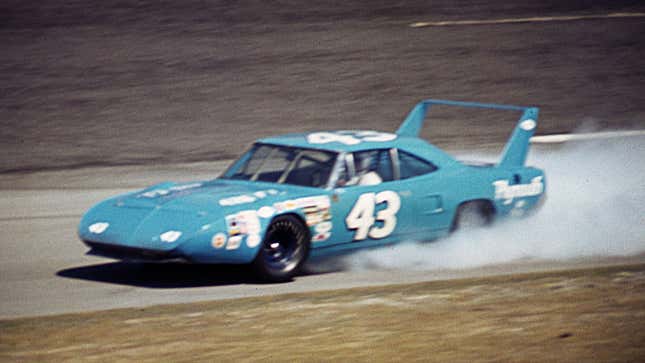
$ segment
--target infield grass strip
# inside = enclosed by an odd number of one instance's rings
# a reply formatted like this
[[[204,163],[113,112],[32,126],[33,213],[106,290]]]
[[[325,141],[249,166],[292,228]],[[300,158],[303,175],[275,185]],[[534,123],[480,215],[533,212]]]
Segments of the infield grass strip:
[[[645,264],[592,269],[375,287],[151,307],[142,309],[123,309],[35,318],[25,318],[0,321],[0,361],[139,361],[146,362],[169,361],[394,361],[532,361],[609,362],[642,361],[645,357],[645,331]]]

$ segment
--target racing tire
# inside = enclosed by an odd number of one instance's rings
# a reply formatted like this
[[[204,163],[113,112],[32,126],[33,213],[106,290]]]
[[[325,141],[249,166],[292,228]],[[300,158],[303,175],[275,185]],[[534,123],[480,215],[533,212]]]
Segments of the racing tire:
[[[283,215],[275,218],[268,227],[263,241],[257,255],[252,264],[252,266],[258,276],[263,280],[269,282],[284,282],[291,281],[301,268],[308,257],[310,248],[310,235],[309,230],[295,215]]]
[[[461,231],[478,229],[489,225],[493,222],[495,213],[494,207],[489,201],[481,200],[465,202],[459,205],[451,227],[451,232],[459,230]]]

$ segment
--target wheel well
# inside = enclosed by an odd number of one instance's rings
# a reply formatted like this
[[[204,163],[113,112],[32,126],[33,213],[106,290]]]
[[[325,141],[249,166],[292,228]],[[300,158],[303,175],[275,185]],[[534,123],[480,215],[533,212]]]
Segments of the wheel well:
[[[491,200],[485,199],[477,199],[472,201],[475,202],[480,205],[481,209],[482,207],[482,212],[483,212],[488,216],[494,216],[496,213],[496,209],[494,204]]]
[[[458,207],[467,204],[472,203],[478,205],[481,209],[482,207],[482,212],[494,214],[496,213],[496,210],[494,204],[491,200],[487,199],[471,199],[473,200],[469,200],[461,202]]]
[[[450,230],[453,231],[457,228],[457,220],[459,217],[459,211],[461,207],[466,205],[471,204],[475,205],[478,211],[484,216],[491,221],[494,217],[496,213],[496,209],[494,204],[491,200],[487,199],[474,199],[470,200],[463,201],[455,208],[455,212],[452,221]]]
[[[311,232],[309,228],[306,223],[305,219],[300,215],[298,213],[288,212],[290,213],[285,213],[277,215],[274,216],[269,224],[269,225],[273,223],[276,218],[282,216],[292,216],[296,218],[302,225],[305,229],[305,233],[307,234],[307,238],[311,243]]]

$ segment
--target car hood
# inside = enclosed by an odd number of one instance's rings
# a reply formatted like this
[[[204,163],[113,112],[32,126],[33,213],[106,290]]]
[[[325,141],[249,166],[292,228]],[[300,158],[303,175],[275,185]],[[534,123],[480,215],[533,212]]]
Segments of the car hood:
[[[181,184],[171,183],[162,183],[122,197],[117,200],[117,206],[129,208],[154,208],[175,211],[197,212],[201,210],[205,212],[226,209],[238,209],[243,206],[256,208],[256,204],[270,204],[279,199],[299,196],[307,191],[300,191],[280,185],[242,181],[217,179],[213,181]]]
[[[227,233],[227,218],[246,211],[257,211],[263,207],[272,211],[271,206],[278,202],[325,193],[322,190],[296,186],[234,180],[224,180],[218,179],[212,181],[180,184],[172,183],[162,183],[143,190],[109,199],[98,204],[85,214],[79,226],[79,235],[82,240],[109,244],[158,250],[188,249],[195,245],[184,243],[197,240],[209,241],[214,234]],[[270,214],[261,219],[261,229],[270,221]]]

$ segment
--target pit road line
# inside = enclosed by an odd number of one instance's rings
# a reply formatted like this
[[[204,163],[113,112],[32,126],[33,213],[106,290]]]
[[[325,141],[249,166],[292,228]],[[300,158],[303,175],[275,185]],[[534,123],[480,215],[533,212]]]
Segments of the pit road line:
[[[531,144],[553,144],[562,143],[570,141],[577,141],[588,140],[605,139],[623,137],[645,136],[645,130],[631,130],[629,131],[613,131],[589,133],[571,134],[558,134],[535,136],[531,138]]]
[[[645,17],[645,13],[610,13],[608,14],[585,15],[571,16],[534,17],[520,18],[511,18],[488,20],[464,20],[446,21],[424,22],[417,22],[409,24],[409,27],[415,28],[430,27],[452,26],[475,25],[487,25],[506,24],[544,22],[561,22],[566,21],[591,20],[617,18],[630,18]]]

